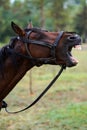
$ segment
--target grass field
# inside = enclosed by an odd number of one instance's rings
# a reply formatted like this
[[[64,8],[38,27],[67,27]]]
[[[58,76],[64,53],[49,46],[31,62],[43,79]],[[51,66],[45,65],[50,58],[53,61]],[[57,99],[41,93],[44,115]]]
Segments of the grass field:
[[[87,45],[84,45],[82,51],[73,50],[73,53],[77,58],[79,60],[79,64],[75,67],[66,69],[57,81],[47,93],[36,105],[24,112],[14,115],[10,115],[5,112],[4,109],[0,112],[0,130],[87,130]],[[60,68],[59,66],[50,66],[46,65],[48,66],[43,66],[39,68],[36,67],[31,70],[32,76],[32,88],[33,94],[30,94],[29,79],[29,71],[26,75],[17,85],[13,91],[9,94],[5,100],[6,100],[9,105],[9,109],[10,111],[14,111],[19,110],[27,106],[27,104],[32,102],[42,91],[48,84],[56,74],[57,72]]]

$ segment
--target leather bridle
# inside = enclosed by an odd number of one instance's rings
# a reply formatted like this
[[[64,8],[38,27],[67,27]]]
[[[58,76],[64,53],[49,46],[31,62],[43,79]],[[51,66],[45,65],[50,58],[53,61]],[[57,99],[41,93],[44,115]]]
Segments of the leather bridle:
[[[33,30],[29,30],[31,31],[27,32],[27,37],[17,37],[19,41],[20,39],[25,45],[28,56],[22,55],[23,56],[27,58],[31,59],[32,63],[37,66],[39,66],[43,64],[55,63],[56,65],[56,48],[58,45],[60,40],[64,33],[64,31],[61,31],[57,37],[53,44],[50,44],[46,42],[34,40],[32,40],[29,38],[31,33],[33,32]],[[29,45],[30,44],[34,44],[44,46],[44,47],[48,47],[50,50],[50,57],[46,58],[36,58],[32,57],[32,56],[28,47]]]

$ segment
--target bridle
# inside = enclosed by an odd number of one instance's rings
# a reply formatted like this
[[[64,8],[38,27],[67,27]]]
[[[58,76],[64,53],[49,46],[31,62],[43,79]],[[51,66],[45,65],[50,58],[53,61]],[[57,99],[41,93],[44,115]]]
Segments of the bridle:
[[[56,48],[58,45],[60,40],[64,33],[62,30],[59,35],[57,37],[53,44],[46,43],[41,41],[34,40],[30,40],[29,37],[32,32],[32,30],[31,30],[27,33],[28,37],[27,38],[19,37],[17,37],[17,39],[22,41],[25,45],[26,49],[28,55],[27,56],[14,51],[12,50],[14,49],[10,49],[8,48],[10,53],[15,53],[15,54],[31,60],[33,64],[39,66],[43,64],[53,63],[52,62],[54,61],[56,64],[56,58],[55,54],[56,52]],[[6,112],[11,114],[15,114],[26,110],[31,107],[39,101],[47,91],[48,91],[58,78],[66,67],[66,65],[62,65],[60,70],[54,78],[44,90],[32,103],[25,108],[21,110],[14,112],[10,112],[7,110],[7,106],[8,106],[6,102],[2,101],[2,108],[5,108]],[[29,43],[34,44],[35,44],[43,46],[50,48],[51,52],[51,57],[47,58],[36,58],[32,57],[28,48],[28,44],[31,44]]]
[[[58,45],[60,40],[64,33],[64,31],[61,31],[57,37],[53,44],[50,44],[46,42],[34,40],[29,39],[30,35],[33,31],[34,30],[31,30],[27,32],[27,37],[17,37],[19,41],[20,39],[25,45],[28,56],[24,55],[22,55],[22,56],[31,60],[34,65],[39,66],[43,64],[55,63],[56,65],[56,48]],[[29,44],[33,44],[40,45],[46,47],[48,47],[50,50],[50,57],[46,58],[36,58],[32,57],[32,56],[28,47]],[[20,53],[19,55],[21,55]]]

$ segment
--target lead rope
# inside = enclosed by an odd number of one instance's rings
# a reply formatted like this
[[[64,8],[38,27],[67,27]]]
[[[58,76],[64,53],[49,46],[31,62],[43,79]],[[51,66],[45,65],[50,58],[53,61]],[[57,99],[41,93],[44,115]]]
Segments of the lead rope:
[[[44,95],[51,87],[59,77],[63,71],[66,67],[67,66],[63,65],[60,70],[54,78],[45,89],[32,103],[25,108],[21,110],[13,112],[8,111],[7,106],[8,108],[7,103],[5,107],[4,107],[6,112],[10,114],[16,114],[20,112],[22,112],[28,109],[37,103]]]

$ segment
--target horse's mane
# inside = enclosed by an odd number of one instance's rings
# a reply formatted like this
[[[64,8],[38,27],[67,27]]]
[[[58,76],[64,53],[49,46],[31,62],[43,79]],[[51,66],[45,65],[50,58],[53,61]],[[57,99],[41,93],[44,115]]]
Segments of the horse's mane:
[[[4,64],[3,63],[7,57],[7,50],[6,52],[7,45],[5,46],[0,49],[0,66]]]
[[[7,52],[6,54],[7,51],[6,50],[7,46],[5,46],[1,48],[0,51],[0,73],[3,75],[4,62],[7,56]]]
[[[18,38],[15,37],[11,38],[11,39],[8,45],[6,45],[1,48],[0,49],[0,71],[2,74],[4,67],[5,61],[10,55],[12,62],[14,62],[14,66],[16,63],[16,59],[14,54],[11,54],[10,49],[13,49],[14,47],[15,40],[18,40],[16,39]]]
[[[8,45],[3,46],[5,47],[0,48],[0,63],[4,62],[4,60],[8,57],[9,53],[8,48],[11,49],[9,48],[13,49],[14,47],[14,43],[16,39],[15,36],[13,39],[12,37]]]

